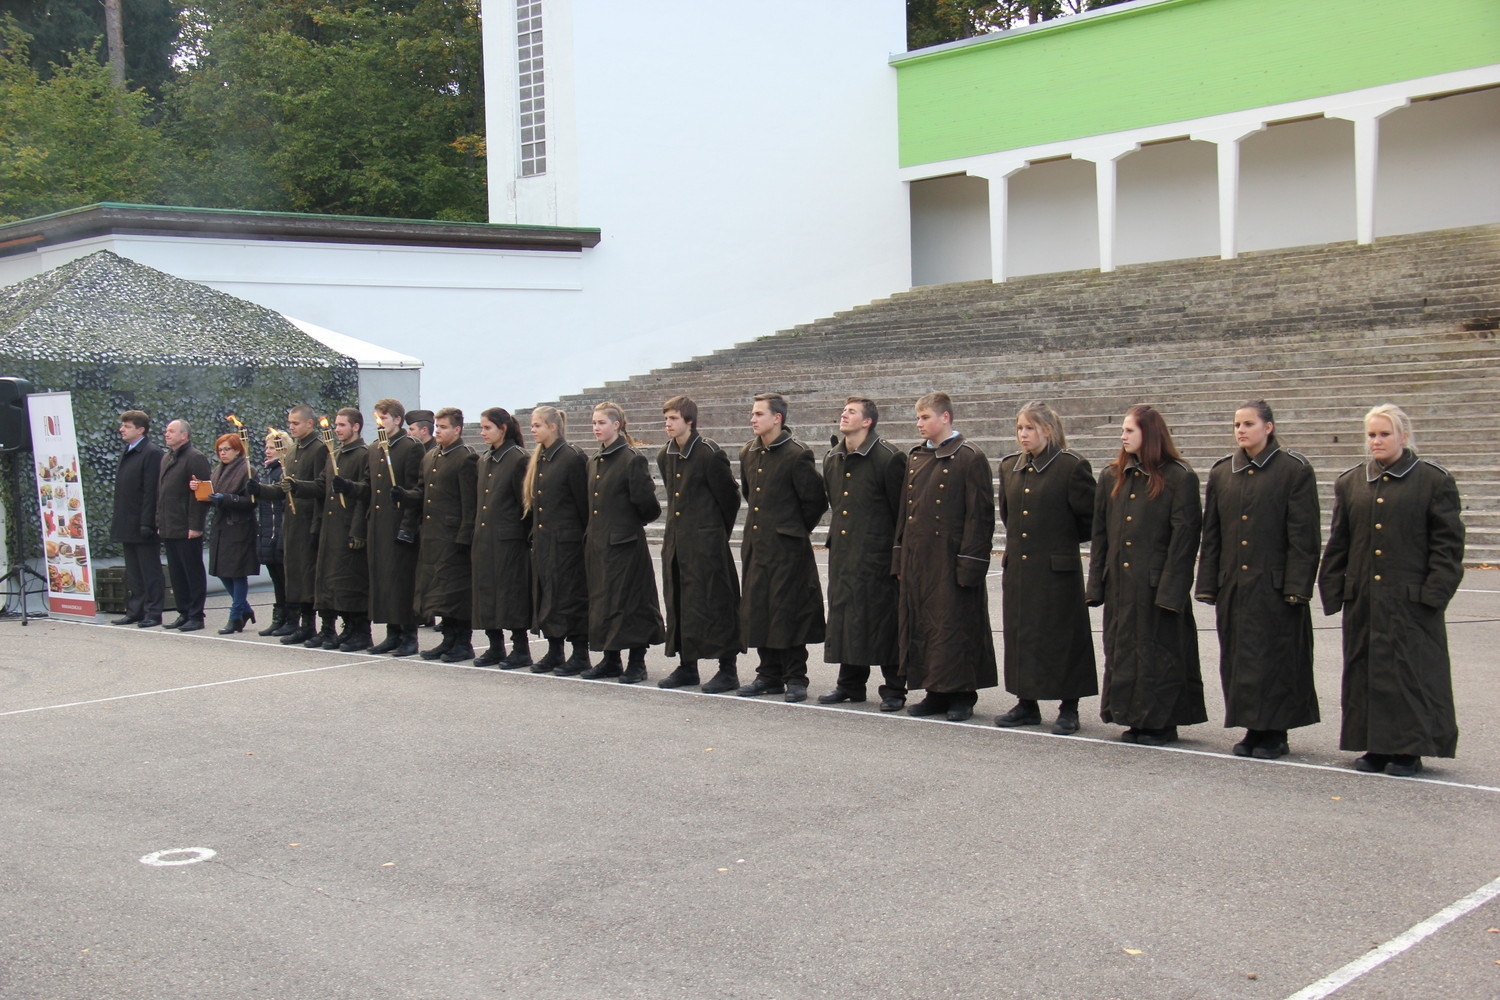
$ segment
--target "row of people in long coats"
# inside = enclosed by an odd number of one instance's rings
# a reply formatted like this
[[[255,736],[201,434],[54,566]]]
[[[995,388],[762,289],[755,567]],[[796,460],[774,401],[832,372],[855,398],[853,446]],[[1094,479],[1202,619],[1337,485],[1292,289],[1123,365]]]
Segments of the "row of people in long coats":
[[[1156,746],[1177,740],[1177,727],[1207,721],[1192,599],[1215,605],[1227,726],[1246,728],[1235,753],[1273,759],[1288,752],[1288,731],[1320,721],[1313,678],[1310,606],[1316,582],[1328,614],[1344,611],[1343,749],[1365,751],[1355,766],[1404,776],[1420,771],[1422,756],[1453,756],[1457,738],[1442,612],[1462,577],[1463,526],[1452,476],[1414,453],[1409,418],[1395,406],[1376,407],[1365,419],[1371,459],[1338,478],[1332,529],[1320,571],[1317,485],[1307,458],[1280,447],[1269,406],[1257,400],[1235,411],[1236,451],[1214,465],[1201,506],[1198,478],[1177,451],[1163,417],[1150,406],[1132,407],[1122,422],[1121,451],[1095,482],[1088,461],[1068,450],[1061,420],[1046,403],[1027,403],[1016,417],[1019,451],[1000,460],[996,492],[985,455],[954,428],[951,400],[935,392],[915,405],[920,444],[905,455],[878,436],[876,403],[851,396],[840,415],[841,440],[825,455],[820,478],[810,449],[791,435],[783,396],[756,396],[737,482],[724,449],[696,432],[697,404],[676,396],[662,408],[668,441],[656,457],[667,499],[665,513],[619,406],[601,402],[591,417],[598,451],[590,457],[566,439],[566,415],[550,406],[533,410],[529,458],[514,416],[492,407],[479,420],[486,450],[478,456],[462,442],[463,413],[439,410],[429,447],[405,433],[400,401],[379,401],[380,444],[365,445],[358,411],[339,411],[334,453],[321,445],[306,406],[288,413],[293,444],[279,484],[236,479],[238,492],[287,501],[283,533],[289,632],[282,641],[408,655],[417,652],[416,622],[441,615],[444,640],[423,657],[634,683],[646,679],[645,650],[660,642],[681,662],[660,686],[807,697],[807,644],[820,642],[840,676],[823,704],[864,700],[872,667],[881,669],[881,709],[903,709],[909,688],[926,691],[909,713],[968,719],[979,690],[999,683],[985,590],[997,507],[1006,532],[1003,571],[1004,683],[1018,703],[994,721],[1002,727],[1042,725],[1040,701],[1060,701],[1054,733],[1077,732],[1079,699],[1101,693],[1100,718],[1126,727],[1122,739]],[[828,618],[809,536],[830,506]],[[664,513],[663,618],[643,527]],[[1099,687],[1087,607],[1104,606],[1105,681]],[[747,507],[738,574],[728,542],[742,501]],[[758,651],[756,678],[741,686],[736,657],[750,647]],[[527,631],[540,632],[549,649],[533,662]],[[490,648],[476,658],[472,627],[484,629]],[[386,640],[372,647],[370,621],[387,623]],[[697,668],[703,658],[719,667],[705,684]],[[1086,577],[1078,555],[1082,543],[1091,545]]]

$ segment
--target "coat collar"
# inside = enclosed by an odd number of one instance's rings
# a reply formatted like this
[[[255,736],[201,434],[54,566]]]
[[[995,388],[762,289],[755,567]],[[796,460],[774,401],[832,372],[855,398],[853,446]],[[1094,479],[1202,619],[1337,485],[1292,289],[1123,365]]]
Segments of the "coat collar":
[[[684,448],[679,449],[675,439],[669,439],[666,448],[666,454],[671,457],[676,457],[685,459],[689,458],[691,452],[699,441],[701,436],[694,430],[690,434],[687,444]]]
[[[848,452],[846,440],[841,440],[833,449],[835,453],[845,455],[856,454],[866,458],[881,440],[875,432],[871,431],[867,435],[863,446],[853,452]]]
[[[1138,457],[1131,455],[1121,471],[1126,473],[1133,472],[1138,472],[1142,475],[1149,477],[1152,474],[1144,468],[1140,463]]]
[[[1263,468],[1280,450],[1279,442],[1277,442],[1273,433],[1268,438],[1265,446],[1256,458],[1251,458],[1246,452],[1244,448],[1239,448],[1231,455],[1231,469],[1232,473],[1238,473],[1252,467],[1259,469]]]
[[[1023,451],[1018,457],[1013,470],[1019,472],[1024,470],[1029,466],[1039,473],[1045,470],[1055,459],[1063,451],[1054,444],[1050,443],[1039,456],[1033,457],[1028,453]]]
[[[1397,478],[1403,477],[1413,469],[1419,461],[1418,456],[1409,449],[1405,449],[1400,457],[1388,467],[1382,466],[1372,458],[1365,463],[1367,481],[1374,482],[1384,476],[1391,476]]]
[[[445,449],[439,446],[435,449],[439,457],[445,457],[454,452],[466,448],[465,441],[461,437],[456,440],[454,444]]]
[[[771,444],[766,445],[760,440],[758,436],[752,441],[752,446],[764,450],[773,449],[779,447],[792,440],[792,435],[790,431],[783,429],[778,437]]]
[[[510,452],[514,450],[519,450],[519,446],[513,442],[507,441],[503,441],[499,447],[489,449],[486,454],[487,460],[491,462],[498,462]]]
[[[939,458],[945,459],[953,456],[960,448],[964,442],[963,435],[955,430],[953,434],[935,447],[931,447],[925,442],[918,448],[927,450]]]
[[[552,446],[543,450],[542,454],[542,458],[549,461],[555,458],[560,451],[568,444],[567,440],[560,435]]]
[[[601,447],[596,454],[596,458],[603,458],[613,454],[624,448],[630,447],[624,435],[622,432],[609,447]]]

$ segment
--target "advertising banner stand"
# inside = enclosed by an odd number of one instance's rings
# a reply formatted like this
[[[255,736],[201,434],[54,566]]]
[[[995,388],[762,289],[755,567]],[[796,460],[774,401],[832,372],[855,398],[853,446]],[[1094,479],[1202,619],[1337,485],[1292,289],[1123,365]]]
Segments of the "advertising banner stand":
[[[87,515],[80,473],[79,457],[70,392],[34,393],[27,397],[38,499],[41,534],[46,564],[47,602],[50,616],[92,621],[96,613],[95,586],[87,528]]]

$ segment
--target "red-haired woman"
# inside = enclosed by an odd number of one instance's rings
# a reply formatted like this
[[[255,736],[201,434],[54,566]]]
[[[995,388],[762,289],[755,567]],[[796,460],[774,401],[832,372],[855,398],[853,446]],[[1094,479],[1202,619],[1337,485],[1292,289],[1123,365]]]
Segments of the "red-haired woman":
[[[249,470],[243,442],[237,434],[223,434],[216,439],[215,447],[219,463],[212,471],[210,478],[213,491],[208,501],[214,505],[212,528],[209,533],[209,573],[218,578],[230,596],[231,604],[228,623],[218,634],[232,634],[241,631],[247,621],[254,622],[255,616],[248,600],[248,577],[258,574],[260,569],[257,550],[258,534],[254,500],[248,493]]]
[[[1126,725],[1123,740],[1157,747],[1177,740],[1177,727],[1207,721],[1191,595],[1194,564],[1200,540],[1202,513],[1198,477],[1182,458],[1160,413],[1148,405],[1131,406],[1122,422],[1121,451],[1101,475],[1095,499],[1087,599],[1089,606],[1103,605],[1105,665],[1101,704],[1101,720]]]

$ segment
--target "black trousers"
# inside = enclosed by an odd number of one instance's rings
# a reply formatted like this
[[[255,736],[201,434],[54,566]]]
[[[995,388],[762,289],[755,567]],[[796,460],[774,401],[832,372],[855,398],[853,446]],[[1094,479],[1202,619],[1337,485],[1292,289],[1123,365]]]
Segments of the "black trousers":
[[[163,539],[162,543],[173,590],[178,615],[201,620],[204,616],[204,606],[206,595],[207,575],[203,560],[203,537],[197,538]]]
[[[161,546],[159,541],[153,540],[148,542],[130,542],[122,543],[127,594],[125,608],[127,617],[138,620],[147,619],[161,619],[164,599],[164,582],[161,570]]]
[[[808,682],[807,664],[808,654],[806,644],[793,647],[783,648],[758,647],[757,651],[760,661],[757,667],[757,674],[768,681],[807,686]]]
[[[281,605],[286,605],[286,586],[284,565],[280,562],[265,564],[265,569],[273,584],[274,604]]]
[[[871,675],[870,665],[840,664],[837,687],[852,694],[864,694]],[[894,665],[881,665],[884,682],[878,687],[880,698],[905,698],[908,692],[906,687],[899,675],[899,667]]]

